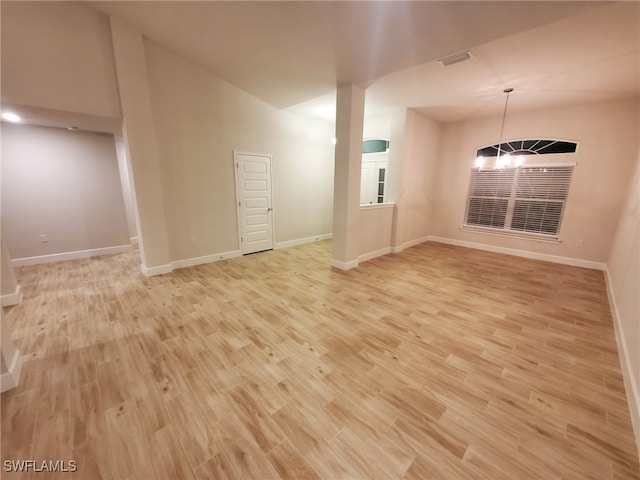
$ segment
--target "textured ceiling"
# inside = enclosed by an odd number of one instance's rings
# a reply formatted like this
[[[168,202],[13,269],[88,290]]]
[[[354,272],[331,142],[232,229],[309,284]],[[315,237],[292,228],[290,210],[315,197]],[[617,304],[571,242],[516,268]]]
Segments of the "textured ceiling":
[[[514,104],[523,108],[541,108],[553,104],[582,103],[638,95],[638,75],[639,17],[638,2],[433,2],[267,2],[164,2],[88,2],[91,7],[129,22],[150,38],[231,83],[280,109],[287,107],[302,113],[330,112],[335,85],[350,82],[367,87],[367,108],[370,115],[389,108],[414,107],[434,119],[445,121],[495,113],[502,101],[502,89],[507,85],[515,87]],[[445,68],[433,60],[469,48],[475,56],[472,60]]]
[[[132,24],[150,38],[192,62],[278,108],[331,120],[335,114],[335,85],[350,82],[366,87],[366,115],[381,115],[392,109],[413,108],[436,121],[447,122],[500,114],[504,106],[504,87],[515,87],[508,106],[511,112],[640,97],[640,2],[570,2],[566,1],[510,2],[419,2],[318,2],[108,1],[86,2],[88,6]],[[78,125],[87,130],[119,132],[118,120],[33,108],[28,113],[40,125]],[[444,68],[436,59],[470,48],[473,59]]]
[[[442,122],[500,114],[504,106],[504,87],[515,88],[509,99],[509,112],[538,110],[555,107],[584,104],[638,97],[640,93],[640,3],[626,2],[589,10],[568,18],[473,47],[471,60],[444,68],[437,62],[431,62],[390,74],[376,81],[367,91],[368,114],[374,114],[389,106],[416,107],[422,114]]]

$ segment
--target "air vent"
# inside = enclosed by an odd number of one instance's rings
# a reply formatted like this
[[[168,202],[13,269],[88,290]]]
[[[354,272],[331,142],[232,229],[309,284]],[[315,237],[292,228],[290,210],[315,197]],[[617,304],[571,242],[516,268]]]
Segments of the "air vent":
[[[438,60],[444,67],[449,66],[461,62],[471,59],[473,56],[469,50],[450,55],[442,58]]]

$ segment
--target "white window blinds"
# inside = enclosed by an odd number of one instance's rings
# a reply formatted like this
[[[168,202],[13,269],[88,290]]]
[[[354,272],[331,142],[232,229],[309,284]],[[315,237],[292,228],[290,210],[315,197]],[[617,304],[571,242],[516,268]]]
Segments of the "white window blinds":
[[[467,224],[502,229],[505,225],[509,200],[512,189],[515,169],[502,169],[500,170],[478,170],[472,172],[470,191],[470,196],[467,211]]]
[[[484,170],[480,169],[472,170],[465,222],[466,226],[483,227],[510,232],[536,234],[557,238],[567,198],[574,166],[537,166],[529,167]]]

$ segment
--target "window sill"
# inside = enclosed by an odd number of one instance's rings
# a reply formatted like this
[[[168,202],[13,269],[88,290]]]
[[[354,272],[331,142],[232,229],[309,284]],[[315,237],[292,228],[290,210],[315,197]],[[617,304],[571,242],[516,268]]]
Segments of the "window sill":
[[[363,210],[378,209],[393,208],[395,204],[393,203],[377,203],[373,204],[360,204],[360,209]]]
[[[496,229],[479,227],[467,225],[463,225],[459,230],[470,232],[505,237],[515,238],[525,240],[535,241],[541,243],[559,244],[563,242],[556,236],[553,236],[537,234],[516,232]]]

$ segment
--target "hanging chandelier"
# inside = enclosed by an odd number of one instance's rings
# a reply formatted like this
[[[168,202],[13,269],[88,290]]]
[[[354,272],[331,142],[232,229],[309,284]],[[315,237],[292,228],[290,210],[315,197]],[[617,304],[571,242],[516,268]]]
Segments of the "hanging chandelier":
[[[503,90],[506,95],[498,144],[497,147],[497,154],[495,163],[493,169],[502,169],[508,167],[513,162],[514,166],[518,167],[522,165],[523,162],[521,157],[512,158],[509,152],[503,154],[502,145],[503,136],[510,94],[514,89],[510,87]],[[480,156],[476,158],[475,164],[476,168],[482,168],[484,165],[484,157]]]

